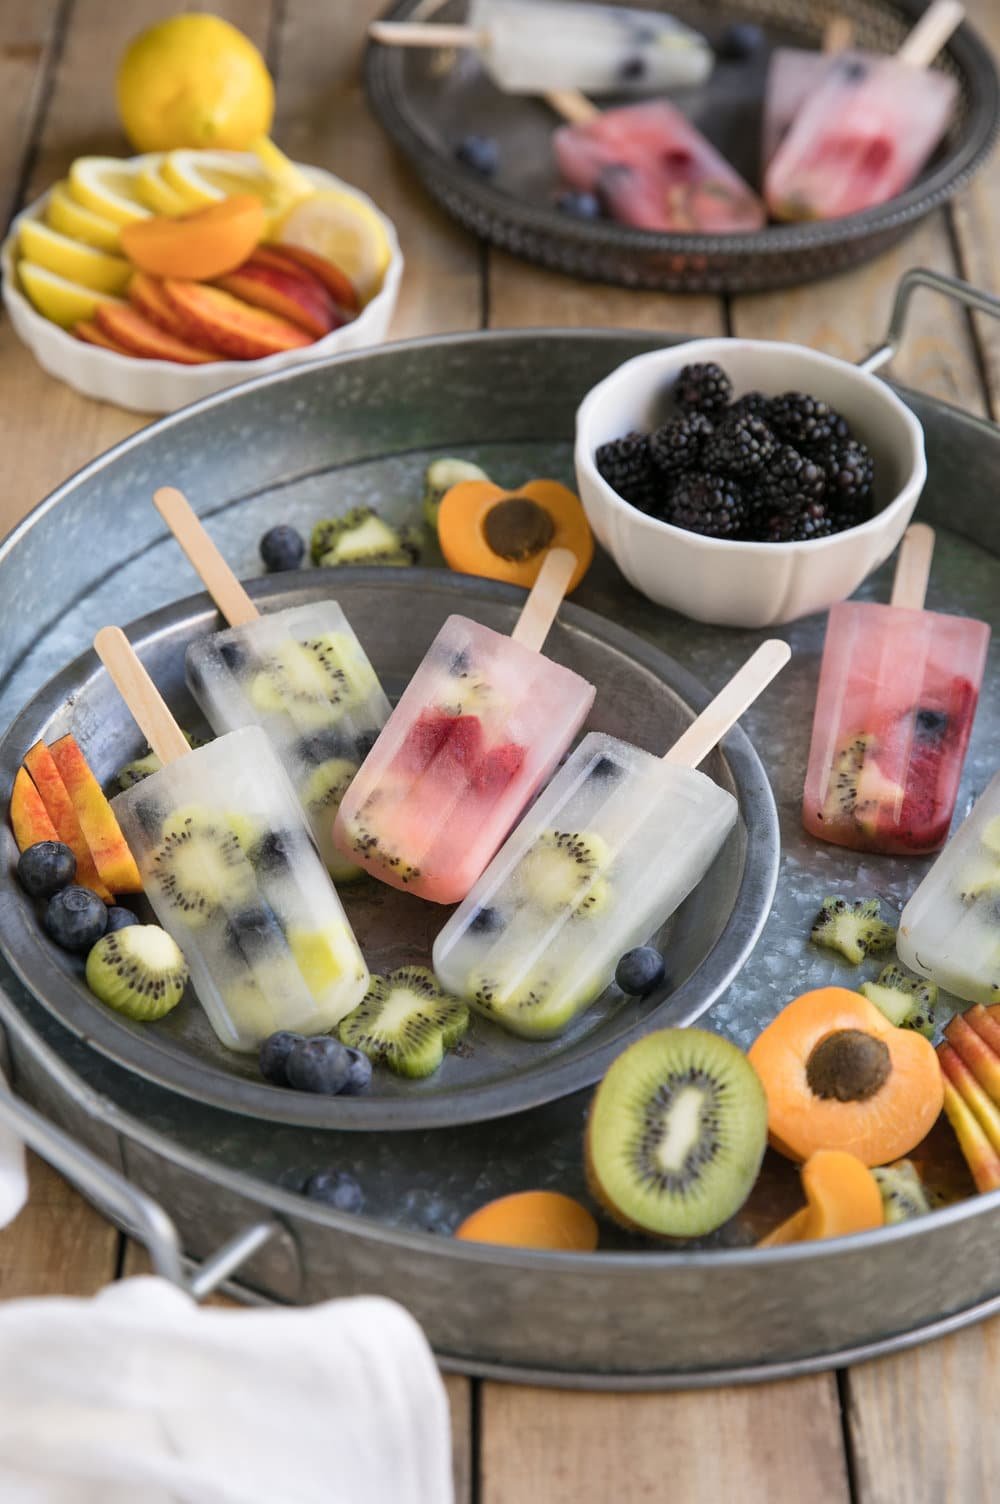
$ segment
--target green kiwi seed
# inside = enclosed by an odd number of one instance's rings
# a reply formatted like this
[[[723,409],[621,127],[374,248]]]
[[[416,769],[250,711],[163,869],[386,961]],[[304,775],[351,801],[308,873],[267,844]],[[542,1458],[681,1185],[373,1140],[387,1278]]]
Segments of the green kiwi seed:
[[[441,1064],[445,1051],[458,1043],[468,1028],[469,1012],[464,1003],[442,991],[432,973],[425,968],[409,965],[382,977],[372,975],[368,992],[360,1005],[342,1020],[339,1031],[342,1042],[363,1052],[374,1062],[383,1063],[396,1073],[413,1079],[431,1075]]]
[[[132,925],[103,936],[89,952],[86,964],[86,982],[95,996],[114,1010],[138,1021],[152,1021],[162,1018],[179,1003],[188,980],[189,972],[184,956],[174,940],[160,927],[153,925]]]

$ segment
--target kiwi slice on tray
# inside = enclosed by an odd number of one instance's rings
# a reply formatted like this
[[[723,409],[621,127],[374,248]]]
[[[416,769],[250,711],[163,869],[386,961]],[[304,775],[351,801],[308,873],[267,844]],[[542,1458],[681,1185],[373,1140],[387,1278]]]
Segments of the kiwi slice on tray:
[[[165,900],[178,912],[178,917],[191,928],[205,924],[223,905],[231,908],[249,902],[256,891],[255,875],[240,839],[249,839],[250,830],[239,830],[215,813],[197,806],[185,806],[173,812],[163,824],[159,844],[151,861],[151,874]]]
[[[539,836],[525,855],[519,867],[518,878],[524,897],[538,909],[553,911],[569,908],[577,915],[591,915],[599,912],[608,899],[608,886],[596,876],[611,861],[611,853],[601,836],[588,832],[571,832],[548,830]]]
[[[86,962],[86,980],[92,992],[112,1009],[138,1021],[152,1021],[163,1017],[179,1003],[190,975],[185,959],[174,940],[159,926],[137,924],[106,934],[91,949]]]
[[[891,1225],[927,1214],[934,1209],[934,1201],[922,1181],[918,1171],[911,1160],[905,1159],[888,1166],[872,1168],[872,1173],[878,1183],[883,1202],[885,1225]]]
[[[363,1052],[374,1062],[385,1064],[397,1074],[412,1078],[428,1077],[440,1066],[446,1050],[457,1044],[469,1026],[469,1011],[465,1004],[442,991],[432,973],[425,968],[407,965],[383,977],[373,975],[366,995],[359,1006],[342,1020],[338,1030],[342,1042]]]
[[[836,951],[852,964],[857,965],[868,955],[875,955],[889,950],[895,942],[896,930],[880,918],[880,901],[876,898],[851,902],[839,897],[827,897],[809,933],[811,941],[819,946]]]
[[[936,1026],[934,1010],[938,995],[937,984],[908,974],[899,966],[894,963],[883,968],[876,981],[863,983],[859,989],[862,994],[875,1004],[894,1026],[913,1029],[929,1037],[933,1036]]]
[[[767,1141],[767,1098],[758,1076],[742,1052],[724,1038],[696,1029],[668,1029],[650,1034],[634,1044],[615,1060],[593,1097],[586,1130],[585,1157],[588,1180],[593,1195],[619,1224],[663,1237],[688,1238],[707,1234],[725,1223],[745,1201],[757,1177]]]
[[[310,549],[313,563],[326,567],[349,565],[383,565],[406,566],[414,564],[419,557],[419,545],[409,529],[398,530],[388,523],[372,508],[360,507],[352,509],[339,518],[323,520],[316,525],[312,533]]]

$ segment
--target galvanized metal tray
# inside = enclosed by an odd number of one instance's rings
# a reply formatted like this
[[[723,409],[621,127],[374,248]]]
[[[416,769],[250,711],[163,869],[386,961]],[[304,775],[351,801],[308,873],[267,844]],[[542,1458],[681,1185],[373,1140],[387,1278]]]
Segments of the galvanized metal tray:
[[[239,1288],[251,1298],[304,1301],[369,1289],[398,1297],[417,1315],[445,1362],[472,1372],[611,1387],[654,1387],[773,1376],[909,1343],[1000,1307],[995,1249],[1000,1227],[1000,1194],[973,1198],[906,1226],[828,1243],[758,1253],[749,1245],[798,1199],[796,1171],[774,1155],[743,1213],[702,1246],[665,1250],[604,1228],[597,1255],[567,1256],[463,1245],[421,1229],[429,1216],[445,1227],[494,1194],[544,1184],[585,1195],[579,1142],[589,1094],[584,1091],[496,1122],[383,1135],[276,1124],[193,1102],[123,1069],[68,1031],[5,969],[0,976],[0,1008],[16,1090],[52,1122],[22,1117],[37,1142],[117,1218],[152,1242],[161,1268],[177,1274],[179,1247],[200,1261],[236,1239],[208,1268],[215,1279],[249,1253]],[[257,536],[279,517],[301,522],[370,498],[412,508],[426,457],[456,451],[480,460],[504,482],[543,472],[569,479],[573,413],[581,394],[619,362],[659,342],[635,335],[530,331],[414,342],[248,385],[150,428],[68,482],[0,550],[0,592],[8,622],[0,647],[0,717],[8,717],[86,644],[98,624],[136,613],[123,587],[128,568],[157,543],[160,529],[144,498],[167,473],[190,492],[243,573],[252,573]],[[765,755],[776,794],[784,853],[775,904],[753,956],[710,1013],[708,1023],[745,1045],[794,991],[859,976],[806,944],[809,920],[826,892],[877,893],[898,909],[926,865],[819,848],[802,834],[797,813],[824,622],[813,618],[787,629],[796,653],[780,693],[751,712],[746,729]],[[994,427],[907,392],[926,428],[931,477],[919,512],[942,529],[930,605],[987,616],[1000,628],[1000,520],[991,504],[1000,448]],[[713,688],[758,640],[758,634],[700,627],[649,606],[603,560],[581,588],[580,603],[670,653]],[[362,1216],[341,1216],[298,1194],[310,1172],[335,1165],[353,1171],[366,1193]],[[988,690],[978,716],[960,800],[960,812],[994,769],[1000,706]],[[182,575],[146,577],[144,607],[157,607],[188,588]],[[945,1131],[928,1152],[939,1176],[956,1173]],[[96,540],[122,538],[129,558],[109,561]],[[988,684],[996,685],[1000,632],[996,632]],[[885,570],[864,591],[885,599]],[[29,1111],[7,1100],[0,1114]]]

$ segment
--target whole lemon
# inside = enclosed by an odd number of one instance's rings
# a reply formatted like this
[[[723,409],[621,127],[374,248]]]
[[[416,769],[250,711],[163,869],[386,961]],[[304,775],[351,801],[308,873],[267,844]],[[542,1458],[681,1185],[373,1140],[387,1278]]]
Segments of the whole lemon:
[[[139,152],[165,151],[183,147],[245,150],[255,138],[269,134],[274,112],[274,85],[261,54],[244,34],[225,20],[211,14],[185,13],[155,24],[133,39],[121,59],[115,84],[119,116],[128,138]]]

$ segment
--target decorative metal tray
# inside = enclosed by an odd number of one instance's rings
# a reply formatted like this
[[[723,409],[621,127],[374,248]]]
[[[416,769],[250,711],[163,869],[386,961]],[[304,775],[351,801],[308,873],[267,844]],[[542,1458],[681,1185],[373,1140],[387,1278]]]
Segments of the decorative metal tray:
[[[970,1199],[908,1225],[824,1244],[757,1252],[749,1245],[798,1200],[795,1168],[769,1154],[761,1181],[741,1215],[701,1245],[669,1250],[604,1228],[600,1253],[576,1257],[466,1245],[423,1230],[428,1219],[445,1228],[489,1197],[527,1186],[557,1186],[582,1196],[581,1131],[590,1093],[581,1091],[497,1122],[389,1133],[362,1133],[278,1123],[192,1101],[116,1064],[65,1027],[5,968],[0,971],[0,1008],[16,1091],[51,1122],[0,1096],[0,1116],[20,1115],[22,1128],[121,1222],[147,1237],[163,1270],[178,1272],[178,1245],[197,1260],[215,1253],[200,1289],[251,1253],[239,1286],[250,1298],[304,1301],[365,1290],[397,1296],[415,1313],[446,1363],[474,1372],[601,1386],[648,1387],[772,1376],[910,1342],[1000,1307],[995,1249],[1000,1227],[1000,1193]],[[159,520],[145,498],[167,477],[187,490],[240,571],[253,573],[258,535],[279,518],[305,525],[332,510],[372,500],[400,513],[415,508],[427,457],[452,452],[475,458],[505,483],[543,472],[570,480],[573,415],[582,393],[620,362],[661,342],[636,335],[530,331],[412,342],[247,384],[149,428],[70,480],[0,547],[0,719],[7,719],[87,645],[97,625],[166,604],[191,588],[185,565],[167,563]],[[775,903],[753,954],[706,1021],[745,1046],[788,997],[808,987],[859,976],[805,942],[811,917],[826,893],[876,893],[898,910],[926,865],[816,847],[801,831],[798,809],[824,621],[814,617],[786,629],[796,653],[791,666],[746,721],[775,789],[784,852]],[[926,428],[931,477],[919,513],[941,527],[930,604],[993,620],[992,685],[1000,662],[1000,519],[990,504],[1000,455],[996,428],[906,392]],[[708,628],[650,606],[602,559],[582,585],[570,632],[589,631],[589,610],[675,657],[713,689],[758,641],[761,634]],[[362,1216],[342,1216],[298,1194],[308,1174],[334,1165],[353,1171],[367,1198]],[[966,767],[960,813],[994,770],[1000,704],[984,695]],[[927,1152],[935,1174],[946,1180],[960,1171],[944,1129]],[[865,595],[886,598],[885,569],[866,584]],[[126,555],[110,561],[94,540],[111,538]],[[501,620],[511,607],[500,596],[488,606]]]
[[[470,230],[511,252],[570,274],[633,286],[680,292],[747,292],[801,283],[837,272],[880,254],[920,219],[961,188],[992,150],[1000,117],[1000,89],[990,51],[967,24],[954,34],[938,64],[957,78],[960,90],[957,115],[947,138],[913,185],[886,204],[837,221],[771,226],[753,233],[721,236],[651,233],[603,221],[579,221],[555,209],[556,174],[550,142],[557,117],[541,99],[504,95],[486,76],[473,54],[369,45],[365,61],[365,80],[371,108],[431,194]],[[752,185],[760,182],[760,136],[767,50],[747,61],[720,62],[702,87],[677,92],[676,101]],[[670,11],[715,39],[730,20],[754,21],[765,27],[769,44],[817,47],[832,8],[821,0],[744,0],[735,8],[716,0],[677,0]],[[879,52],[894,53],[924,6],[917,0],[854,0],[839,7],[854,22],[856,46]],[[455,145],[469,133],[493,136],[500,144],[501,166],[494,179],[484,179],[454,159]],[[408,20],[427,11],[426,0],[404,0],[390,12],[393,19]],[[465,0],[454,0],[434,12],[434,21],[465,19]]]

